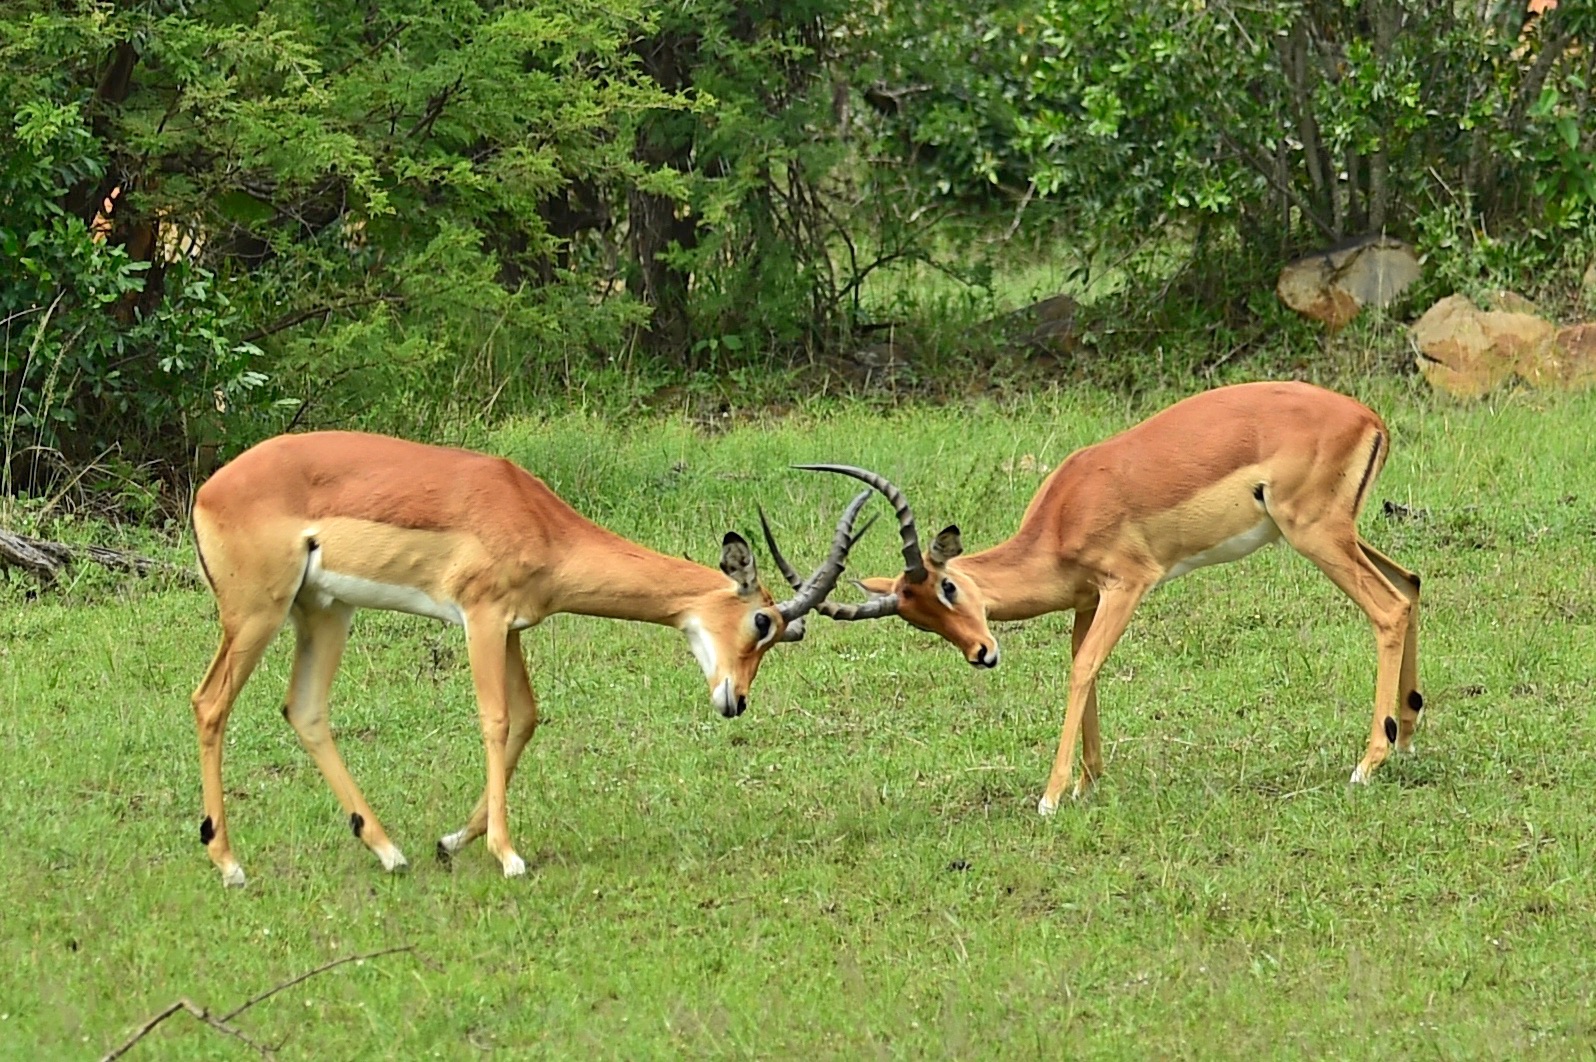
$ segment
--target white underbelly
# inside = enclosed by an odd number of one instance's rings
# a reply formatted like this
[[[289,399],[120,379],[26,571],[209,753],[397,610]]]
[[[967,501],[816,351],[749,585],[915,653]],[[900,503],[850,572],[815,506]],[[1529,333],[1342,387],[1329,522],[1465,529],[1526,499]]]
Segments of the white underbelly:
[[[1165,583],[1198,568],[1234,561],[1242,558],[1279,539],[1281,535],[1279,528],[1270,517],[1264,516],[1257,524],[1245,531],[1198,553],[1182,559],[1172,566],[1158,583]]]
[[[299,597],[313,608],[328,608],[336,602],[356,607],[398,611],[432,618],[456,625],[464,625],[464,616],[458,605],[451,601],[441,601],[414,587],[380,582],[327,569],[322,565],[321,549],[311,549]]]

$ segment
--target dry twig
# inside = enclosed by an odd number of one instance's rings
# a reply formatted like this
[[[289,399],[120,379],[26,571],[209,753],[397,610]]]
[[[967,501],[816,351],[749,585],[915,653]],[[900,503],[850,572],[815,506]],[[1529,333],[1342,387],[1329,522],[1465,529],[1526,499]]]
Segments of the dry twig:
[[[209,1010],[184,996],[147,1018],[130,1037],[102,1057],[102,1062],[111,1062],[125,1054],[162,1022],[180,1011],[184,1011],[208,1026],[240,1040],[254,1049],[265,1059],[272,1059],[274,1049],[253,1039],[231,1023],[233,1019],[259,1003],[314,976],[344,964],[412,950],[414,946],[406,944],[372,952],[341,957],[276,985],[252,997],[242,1004],[219,1016],[211,1014]]]

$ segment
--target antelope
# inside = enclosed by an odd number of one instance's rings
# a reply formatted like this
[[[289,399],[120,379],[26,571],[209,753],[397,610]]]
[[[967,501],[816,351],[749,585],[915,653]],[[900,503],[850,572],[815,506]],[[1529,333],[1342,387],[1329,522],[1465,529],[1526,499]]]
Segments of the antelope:
[[[285,620],[295,627],[295,654],[283,713],[345,811],[352,831],[391,872],[408,866],[342,762],[328,725],[328,696],[357,608],[388,609],[463,626],[486,753],[486,788],[464,827],[438,841],[438,856],[446,861],[481,835],[507,878],[524,874],[527,867],[510,842],[506,788],[538,723],[537,703],[521,649],[521,632],[560,612],[664,624],[682,631],[708,683],[711,703],[726,718],[741,715],[763,655],[777,642],[801,640],[805,616],[832,590],[854,539],[852,524],[872,492],[863,490],[843,512],[828,557],[791,599],[779,603],[762,587],[748,543],[733,531],[723,536],[719,570],[652,551],[583,518],[543,482],[504,458],[369,434],[321,432],[278,436],[254,446],[220,469],[196,493],[192,517],[200,568],[216,600],[222,632],[220,647],[192,698],[198,733],[204,808],[199,837],[228,887],[246,881],[229,843],[221,770],[224,729],[236,697]]]
[[[1300,382],[1262,382],[1223,387],[1187,398],[1122,433],[1074,452],[1042,483],[1010,540],[964,557],[958,526],[948,526],[922,554],[912,509],[902,491],[873,471],[831,463],[796,467],[853,476],[886,496],[898,518],[905,567],[901,575],[859,582],[874,597],[861,605],[824,601],[817,611],[836,620],[862,620],[895,615],[958,646],[972,665],[995,667],[999,651],[988,621],[1020,620],[1073,609],[1072,656],[1066,711],[1057,754],[1037,810],[1050,816],[1070,786],[1077,735],[1082,743],[1082,774],[1072,793],[1083,797],[1103,772],[1096,691],[1096,677],[1141,600],[1150,590],[1197,568],[1237,560],[1283,537],[1360,607],[1373,625],[1377,649],[1374,716],[1367,750],[1350,777],[1353,784],[1367,783],[1392,748],[1410,752],[1424,701],[1417,688],[1418,578],[1360,538],[1355,523],[1389,451],[1389,431],[1379,415],[1351,398]],[[790,580],[797,576],[778,552],[777,563]],[[775,544],[761,515],[768,543]]]

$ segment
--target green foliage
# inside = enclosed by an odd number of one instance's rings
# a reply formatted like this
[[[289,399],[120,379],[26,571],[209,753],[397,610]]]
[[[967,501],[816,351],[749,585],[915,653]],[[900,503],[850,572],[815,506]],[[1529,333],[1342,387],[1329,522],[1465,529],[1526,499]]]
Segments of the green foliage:
[[[150,261],[138,261],[62,209],[58,200],[74,182],[98,179],[103,166],[88,131],[70,110],[48,108],[37,98],[18,110],[14,125],[0,133],[0,261],[0,371],[6,486],[37,462],[19,462],[23,452],[53,451],[75,461],[125,448],[133,455],[181,448],[186,433],[226,409],[247,408],[264,377],[251,366],[259,350],[238,338],[243,323],[229,296],[209,270],[183,259],[160,271],[164,297],[150,310],[133,309],[150,287]]]
[[[599,188],[648,175],[628,157],[628,124],[637,113],[679,104],[635,73],[626,45],[647,25],[636,6],[462,4],[388,4],[365,13],[320,5],[153,4],[38,8],[7,20],[0,48],[15,120],[2,146],[8,242],[30,253],[0,292],[8,318],[7,365],[28,363],[27,375],[8,375],[8,403],[25,411],[19,429],[50,415],[84,425],[77,457],[110,438],[151,456],[174,456],[195,440],[237,445],[284,423],[289,414],[397,427],[462,406],[520,379],[545,388],[574,352],[615,345],[637,309],[596,297],[591,252],[580,241],[605,219],[570,225],[556,209],[578,181]],[[111,192],[120,194],[99,241],[88,225]],[[28,362],[29,326],[49,325]],[[71,386],[47,397],[45,382]]]
[[[1301,225],[1331,237],[1408,224],[1440,198],[1462,197],[1474,212],[1493,217],[1541,217],[1558,226],[1588,216],[1596,203],[1588,114],[1589,61],[1578,46],[1596,27],[1589,6],[1567,4],[1527,24],[1522,5],[1459,6],[1447,0],[1379,0],[1350,4],[1303,1],[1270,5],[1164,2],[1131,6],[1094,0],[1039,0],[979,10],[963,21],[937,5],[903,5],[876,40],[921,45],[878,54],[874,69],[889,124],[930,152],[921,158],[947,187],[969,189],[971,179],[1063,197],[1083,216],[1111,215],[1130,225],[1215,218],[1258,235]]]
[[[1413,240],[1426,257],[1428,280],[1415,295],[1509,285],[1545,298],[1550,309],[1578,302],[1569,292],[1596,245],[1596,141],[1591,140],[1591,48],[1596,8],[1572,3],[1531,19],[1522,4],[1460,6],[1447,0],[1379,0],[1258,4],[1164,2],[1129,6],[1092,0],[1033,0],[1015,6],[889,5],[857,38],[870,144],[879,155],[897,148],[914,162],[900,196],[983,204],[1043,232],[1066,228],[1065,244],[1080,268],[1110,259],[1118,276],[1113,287],[1066,282],[1064,290],[1098,289],[1083,312],[1085,362],[1101,381],[1167,381],[1251,354],[1270,353],[1269,365],[1294,363],[1293,345],[1313,340],[1268,295],[1283,259],[1363,233],[1385,231]]]
[[[1439,285],[1511,276],[1564,287],[1596,228],[1596,146],[1590,131],[1592,7],[1568,2],[1526,26],[1521,4],[1460,7],[1446,0],[1297,1],[1281,4],[1028,0],[1012,5],[711,2],[687,8],[580,0],[404,0],[382,5],[214,0],[109,5],[19,0],[0,23],[0,345],[8,468],[32,446],[82,461],[116,448],[132,463],[230,451],[276,429],[335,424],[425,434],[430,426],[562,404],[632,407],[662,382],[732,397],[851,377],[836,364],[889,334],[919,357],[893,378],[977,374],[1013,355],[991,323],[1020,298],[1004,271],[1056,276],[1053,287],[1093,301],[1082,344],[1112,379],[1161,380],[1226,359],[1291,326],[1257,293],[1297,248],[1383,228],[1417,240]]]

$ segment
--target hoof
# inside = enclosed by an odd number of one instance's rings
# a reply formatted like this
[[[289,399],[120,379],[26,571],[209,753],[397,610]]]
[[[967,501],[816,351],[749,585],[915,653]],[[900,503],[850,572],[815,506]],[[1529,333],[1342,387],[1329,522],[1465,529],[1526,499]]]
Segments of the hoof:
[[[504,877],[509,878],[523,876],[526,872],[526,865],[523,859],[517,854],[511,853],[502,861],[503,873]]]
[[[439,840],[437,849],[439,859],[447,859],[458,853],[469,841],[467,831],[463,830],[446,835]]]
[[[385,870],[391,873],[403,873],[409,870],[408,862],[402,853],[395,847],[390,845],[387,849],[376,853]]]
[[[1371,772],[1365,769],[1364,765],[1361,763],[1354,768],[1349,780],[1349,785],[1365,785],[1369,783]]]
[[[1057,810],[1058,804],[1045,796],[1039,800],[1037,807],[1038,814],[1044,817],[1052,816]]]
[[[222,881],[225,888],[242,888],[246,883],[246,878],[241,866],[234,864],[222,871]]]

